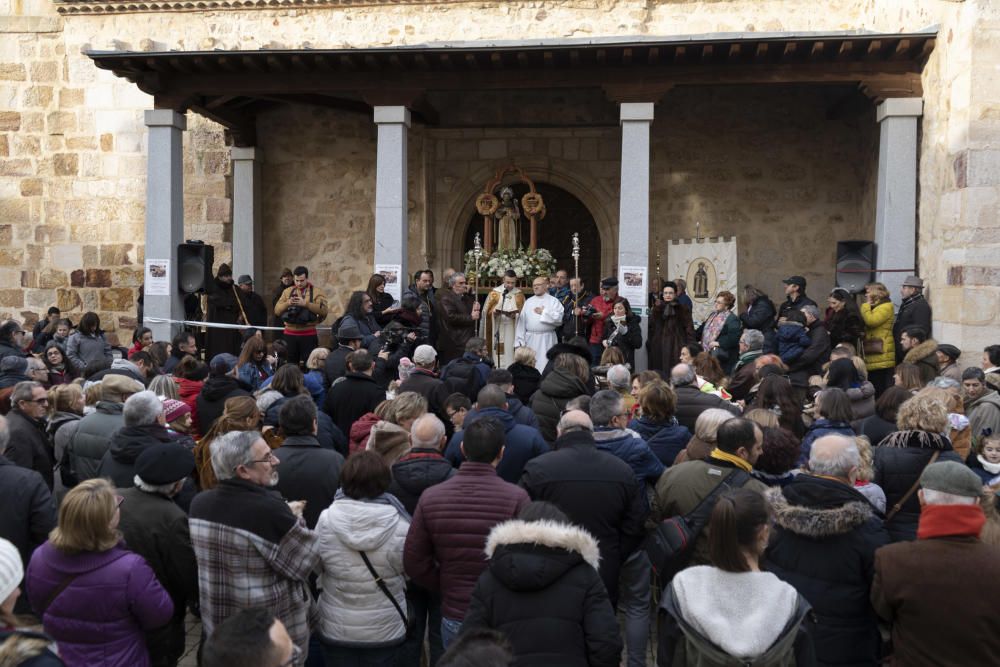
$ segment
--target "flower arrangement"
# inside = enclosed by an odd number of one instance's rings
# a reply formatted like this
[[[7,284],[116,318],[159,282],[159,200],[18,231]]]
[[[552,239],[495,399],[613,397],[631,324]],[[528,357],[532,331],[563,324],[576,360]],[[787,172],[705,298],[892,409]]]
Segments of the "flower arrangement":
[[[470,250],[465,255],[465,271],[471,281],[478,272],[478,277],[483,280],[488,280],[492,278],[501,278],[508,269],[513,270],[518,278],[531,278],[541,275],[549,276],[556,268],[556,260],[548,250],[540,248],[534,251],[522,247],[517,249],[507,249],[495,251],[492,255],[482,255],[479,260],[479,267],[477,272],[474,251]]]

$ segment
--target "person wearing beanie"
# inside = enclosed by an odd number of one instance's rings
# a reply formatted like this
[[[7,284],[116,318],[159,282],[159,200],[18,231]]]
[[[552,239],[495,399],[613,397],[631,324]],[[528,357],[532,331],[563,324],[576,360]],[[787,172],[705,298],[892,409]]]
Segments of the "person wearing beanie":
[[[984,544],[979,537],[986,520],[980,501],[983,483],[977,474],[958,461],[945,461],[929,464],[920,476],[917,494],[921,507],[916,541],[889,545],[876,551],[871,600],[877,614],[892,626],[893,664],[902,665],[934,664],[973,665],[996,664],[1000,655],[1000,635],[995,627],[996,601],[1000,596],[1000,554],[995,547]]]
[[[190,540],[187,516],[175,501],[195,467],[194,456],[188,448],[173,441],[149,446],[136,458],[132,488],[119,489],[118,493],[124,500],[120,507],[119,529],[129,549],[144,558],[172,600],[175,614],[165,626],[146,632],[146,644],[155,667],[174,667],[185,651],[185,632],[184,623],[187,607],[198,601],[198,574],[196,560]]]
[[[20,626],[19,620],[15,615],[16,604],[23,599],[19,585],[23,577],[22,559],[16,547],[7,540],[0,538],[0,663],[6,667],[64,667],[64,664],[53,650],[54,646],[52,640],[37,629]]]
[[[192,411],[189,405],[179,400],[167,398],[163,400],[164,415],[166,424],[169,430],[175,433],[191,435],[192,423],[191,417]]]

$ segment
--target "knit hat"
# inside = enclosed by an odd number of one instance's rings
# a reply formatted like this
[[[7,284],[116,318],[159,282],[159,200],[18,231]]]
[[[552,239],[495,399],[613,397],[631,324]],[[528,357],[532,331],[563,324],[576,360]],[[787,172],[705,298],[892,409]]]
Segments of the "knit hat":
[[[26,357],[11,355],[3,358],[0,362],[0,372],[8,374],[18,374],[23,375],[26,373],[28,364]]]
[[[391,465],[410,449],[409,433],[401,427],[388,421],[379,421],[372,427],[366,449],[380,455],[387,464]]]
[[[20,584],[24,575],[23,566],[19,551],[10,541],[0,538],[0,602],[6,599]]]
[[[161,485],[172,484],[188,476],[195,468],[195,461],[193,453],[186,447],[176,442],[166,442],[146,447],[139,455],[135,464],[135,474],[147,484],[154,485]]]
[[[933,490],[958,496],[978,498],[982,492],[983,483],[980,477],[967,466],[955,461],[936,462],[926,467],[920,477],[920,484],[923,489]]]
[[[121,399],[125,395],[130,395],[138,393],[144,390],[143,384],[125,375],[108,373],[101,381],[102,391],[102,400],[111,401],[116,401]]]
[[[191,414],[192,410],[186,403],[175,399],[163,399],[165,420],[168,424],[180,418],[186,414]]]

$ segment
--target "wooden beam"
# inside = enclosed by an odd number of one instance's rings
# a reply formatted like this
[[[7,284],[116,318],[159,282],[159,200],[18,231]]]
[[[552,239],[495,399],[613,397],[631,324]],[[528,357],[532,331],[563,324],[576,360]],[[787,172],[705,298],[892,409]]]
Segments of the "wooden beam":
[[[706,44],[702,47],[701,54],[701,62],[707,64],[711,62],[713,57],[714,49],[713,44]]]
[[[659,63],[660,49],[659,47],[653,46],[648,50],[647,55],[647,65],[655,65]]]

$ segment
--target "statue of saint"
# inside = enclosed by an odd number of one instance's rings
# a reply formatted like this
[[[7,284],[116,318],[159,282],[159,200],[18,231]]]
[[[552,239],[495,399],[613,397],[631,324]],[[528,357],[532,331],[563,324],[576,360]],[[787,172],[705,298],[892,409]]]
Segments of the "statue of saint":
[[[708,298],[709,294],[708,283],[708,278],[704,262],[698,262],[698,268],[695,274],[693,283],[694,293],[696,298]]]
[[[518,228],[521,214],[517,201],[514,197],[512,190],[509,186],[502,189],[500,195],[500,202],[494,216],[498,221],[497,250],[512,250],[517,248],[517,242]]]

